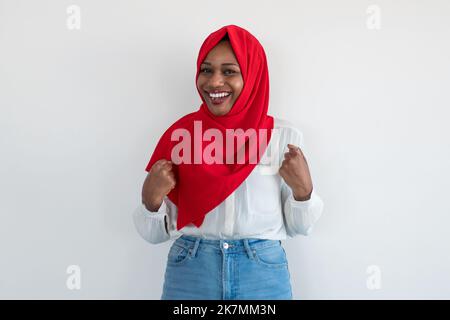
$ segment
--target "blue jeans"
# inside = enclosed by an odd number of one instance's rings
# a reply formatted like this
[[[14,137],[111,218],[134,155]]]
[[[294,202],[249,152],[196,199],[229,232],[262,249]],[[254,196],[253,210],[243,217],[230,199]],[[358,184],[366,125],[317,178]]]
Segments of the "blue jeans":
[[[183,235],[172,244],[168,254],[162,295],[161,300],[175,300],[179,299],[192,300],[237,300],[292,299],[290,276],[286,254],[280,240],[256,239],[224,240],[208,240],[191,236]]]

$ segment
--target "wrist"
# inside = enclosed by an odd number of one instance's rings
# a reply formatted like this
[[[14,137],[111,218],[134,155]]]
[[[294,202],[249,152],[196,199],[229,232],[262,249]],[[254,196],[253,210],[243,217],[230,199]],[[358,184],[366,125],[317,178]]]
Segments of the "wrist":
[[[151,197],[142,201],[142,202],[149,211],[154,212],[158,211],[161,206],[164,197],[162,196],[155,196]]]
[[[305,194],[304,190],[302,191],[297,191],[293,190],[293,198],[297,201],[306,201],[311,199],[312,189],[313,191],[312,187],[310,192]]]

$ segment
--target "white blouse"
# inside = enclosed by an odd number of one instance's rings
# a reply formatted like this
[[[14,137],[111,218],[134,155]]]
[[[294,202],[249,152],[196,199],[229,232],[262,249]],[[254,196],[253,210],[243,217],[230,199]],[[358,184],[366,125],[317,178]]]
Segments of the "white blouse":
[[[284,240],[289,236],[293,237],[299,234],[306,235],[310,234],[314,225],[321,215],[323,210],[323,202],[317,193],[315,184],[310,199],[305,201],[298,201],[294,199],[291,188],[285,183],[283,178],[279,175],[278,170],[284,158],[284,153],[288,151],[287,143],[299,146],[307,160],[303,145],[303,134],[291,122],[274,117],[274,131],[268,146],[260,162],[238,188],[220,204],[206,215],[203,224],[198,228],[192,224],[188,224],[180,230],[176,230],[177,216],[177,206],[166,196],[158,211],[154,212],[148,211],[143,204],[139,205],[133,213],[134,224],[138,232],[146,241],[155,244],[179,237],[184,234],[207,239],[231,239],[254,238]]]

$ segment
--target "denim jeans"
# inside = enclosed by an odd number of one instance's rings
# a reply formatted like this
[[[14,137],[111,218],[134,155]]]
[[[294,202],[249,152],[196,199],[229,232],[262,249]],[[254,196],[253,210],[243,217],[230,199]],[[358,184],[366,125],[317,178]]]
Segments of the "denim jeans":
[[[172,244],[168,254],[162,295],[161,300],[175,300],[179,299],[192,300],[237,300],[292,299],[290,276],[286,254],[280,240],[256,239],[224,240],[210,240],[183,235]]]

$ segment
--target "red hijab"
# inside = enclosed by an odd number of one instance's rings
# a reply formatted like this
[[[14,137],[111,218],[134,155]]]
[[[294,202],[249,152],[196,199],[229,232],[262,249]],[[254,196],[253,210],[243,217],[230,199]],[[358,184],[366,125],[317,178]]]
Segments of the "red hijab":
[[[236,160],[231,164],[227,164],[225,159],[220,163],[207,164],[202,161],[201,165],[192,161],[188,163],[173,164],[173,170],[176,181],[176,186],[167,196],[178,207],[177,231],[192,222],[197,228],[202,225],[206,214],[212,210],[227,198],[248,176],[260,160],[266,149],[272,135],[274,120],[272,116],[267,115],[269,99],[269,84],[268,69],[265,52],[262,46],[256,38],[246,30],[235,25],[227,25],[212,33],[206,38],[200,49],[197,61],[196,81],[199,74],[201,64],[211,49],[227,34],[240,67],[244,83],[241,93],[228,113],[221,116],[216,116],[210,112],[203,97],[199,92],[202,102],[201,106],[197,111],[180,118],[167,129],[161,137],[145,170],[149,171],[154,163],[163,158],[171,161],[172,148],[180,141],[171,141],[172,132],[177,129],[184,129],[189,131],[192,140],[191,145],[194,151],[194,121],[201,121],[202,130],[214,128],[220,130],[224,137],[223,144],[225,146],[226,129],[241,129],[246,130],[252,128],[258,131],[265,128],[267,132],[262,139],[257,133],[257,154],[250,150],[248,137],[245,138],[245,163],[241,164]],[[202,152],[210,142],[197,141],[196,149]],[[234,155],[236,158],[237,150],[241,147],[235,143]],[[251,155],[258,161],[249,161]]]

